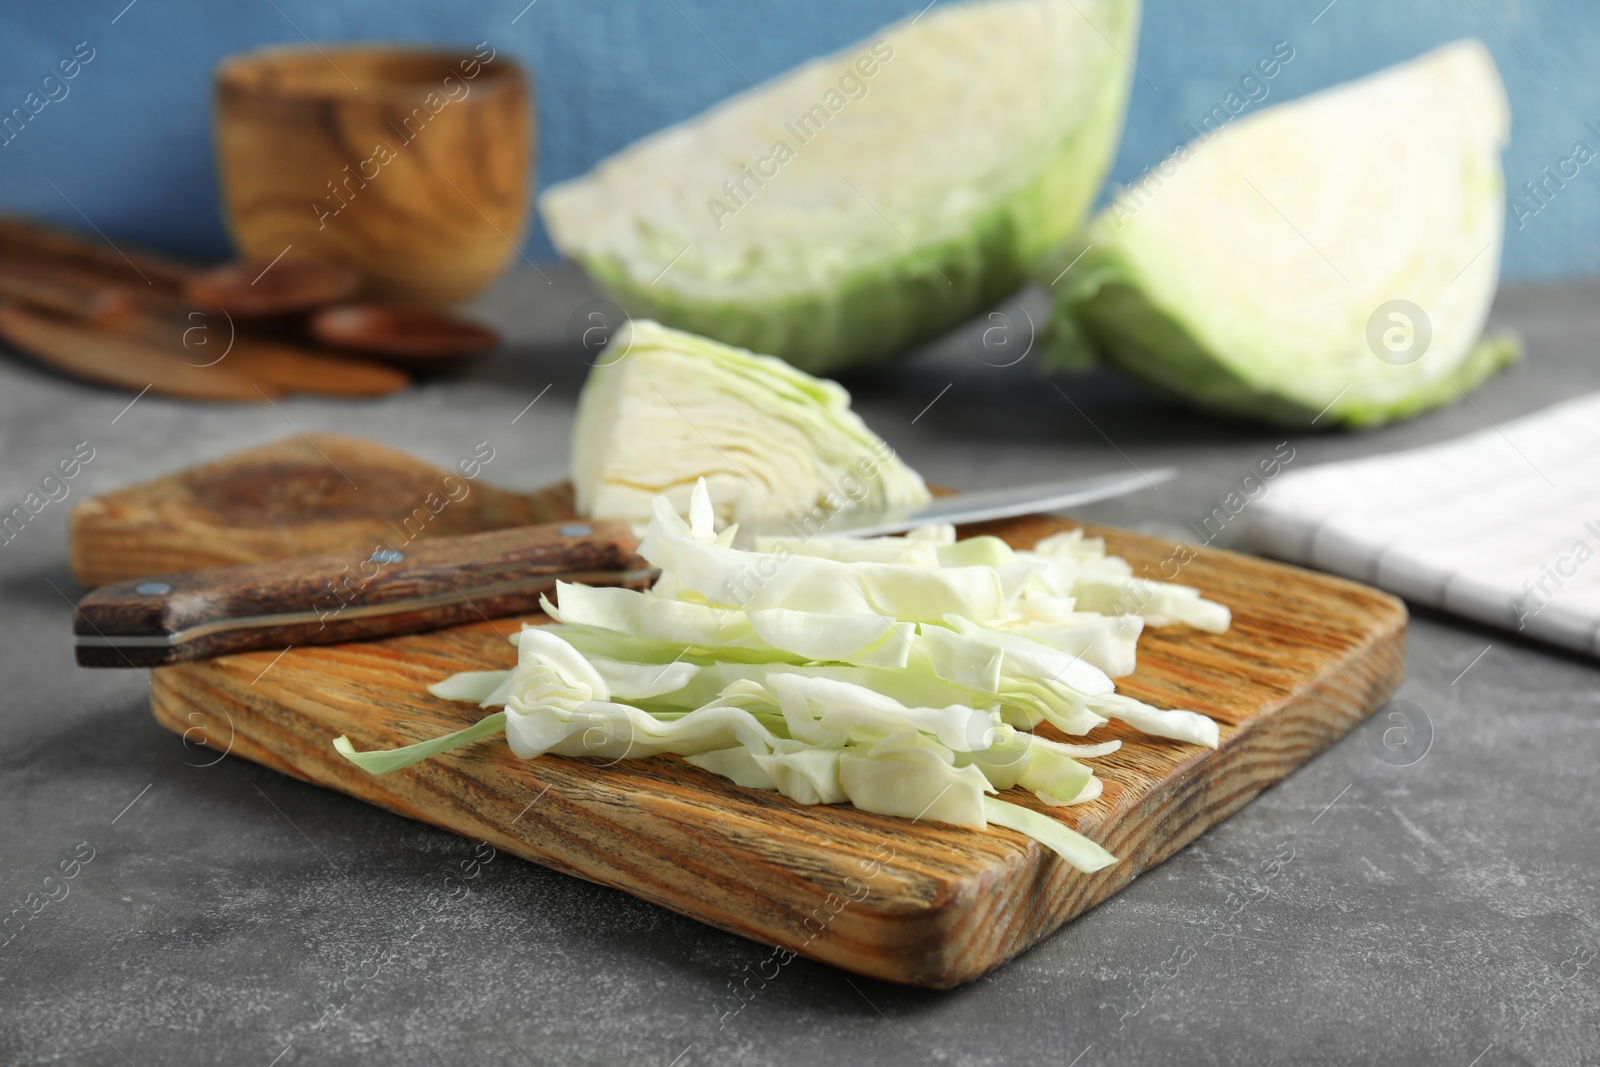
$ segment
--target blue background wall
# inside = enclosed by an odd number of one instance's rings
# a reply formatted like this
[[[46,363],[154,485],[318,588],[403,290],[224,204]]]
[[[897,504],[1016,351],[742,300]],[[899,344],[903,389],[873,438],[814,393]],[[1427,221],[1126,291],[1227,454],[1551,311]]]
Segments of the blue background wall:
[[[226,53],[270,43],[346,39],[473,42],[484,40],[524,61],[538,80],[541,184],[574,175],[630,140],[684,117],[813,55],[845,45],[922,6],[924,0],[548,0],[465,4],[423,0],[134,0],[94,0],[82,3],[8,4],[0,15],[0,112],[10,112],[78,42],[88,40],[96,56],[70,84],[70,96],[46,106],[14,141],[0,148],[0,206],[82,226],[80,212],[110,236],[195,255],[222,256],[228,245],[217,212],[208,118],[210,69]],[[1600,123],[1600,5],[1593,0],[1334,0],[1212,0],[1148,0],[1128,125],[1112,178],[1130,179],[1188,137],[1184,124],[1208,111],[1277,40],[1288,40],[1297,54],[1271,86],[1270,104],[1373,71],[1457,37],[1477,36],[1493,50],[1512,101],[1513,135],[1505,160],[1508,192],[1570,154],[1579,138],[1600,151],[1600,140],[1584,123]],[[1504,273],[1515,278],[1600,273],[1600,164],[1587,167],[1537,215],[1509,225]],[[552,255],[537,227],[527,237],[531,256]]]

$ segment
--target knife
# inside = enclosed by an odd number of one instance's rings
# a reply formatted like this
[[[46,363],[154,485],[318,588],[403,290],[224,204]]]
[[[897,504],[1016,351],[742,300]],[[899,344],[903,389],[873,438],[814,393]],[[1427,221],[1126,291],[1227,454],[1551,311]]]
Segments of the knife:
[[[87,667],[137,667],[165,665],[245,651],[342,642],[440,629],[472,621],[534,612],[558,580],[643,589],[658,575],[637,552],[639,540],[632,525],[618,520],[579,520],[422,540],[398,549],[380,545],[370,553],[335,553],[161,575],[115,583],[92,591],[77,604],[73,629],[77,663]],[[815,535],[866,537],[902,532],[928,523],[975,523],[1086,504],[1168,482],[1177,472],[1164,468],[1148,472],[1104,474],[1082,479],[942,496],[921,507],[894,512],[818,509],[809,515],[759,527],[756,532],[805,539]]]

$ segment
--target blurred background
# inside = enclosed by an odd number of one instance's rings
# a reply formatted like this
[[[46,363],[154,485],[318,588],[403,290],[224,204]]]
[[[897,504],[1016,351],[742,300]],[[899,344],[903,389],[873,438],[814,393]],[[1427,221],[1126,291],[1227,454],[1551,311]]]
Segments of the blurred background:
[[[340,41],[482,42],[521,61],[535,77],[539,109],[538,186],[577,175],[640,136],[686,117],[815,55],[845,46],[924,6],[921,0],[814,0],[803,5],[719,0],[584,3],[544,0],[448,5],[418,0],[325,2],[278,0],[221,5],[188,0],[96,0],[9,9],[0,43],[0,110],[9,113],[82,41],[94,52],[80,76],[0,148],[0,208],[83,228],[86,218],[110,237],[199,258],[222,258],[230,252],[219,214],[210,133],[211,69],[223,55],[268,44]],[[1458,37],[1479,37],[1492,51],[1510,97],[1513,120],[1505,167],[1507,193],[1540,210],[1519,219],[1509,205],[1503,273],[1507,279],[1555,278],[1600,273],[1600,199],[1586,186],[1597,179],[1584,170],[1543,207],[1522,186],[1570,154],[1577,140],[1600,148],[1600,81],[1587,74],[1600,47],[1600,6],[1586,0],[1413,0],[1405,5],[1361,0],[1222,0],[1202,5],[1152,0],[1145,5],[1127,124],[1111,180],[1124,183],[1195,135],[1190,128],[1278,41],[1289,42],[1295,54],[1256,106],[1280,102],[1383,68]],[[537,261],[555,257],[536,217],[525,237],[526,254]]]

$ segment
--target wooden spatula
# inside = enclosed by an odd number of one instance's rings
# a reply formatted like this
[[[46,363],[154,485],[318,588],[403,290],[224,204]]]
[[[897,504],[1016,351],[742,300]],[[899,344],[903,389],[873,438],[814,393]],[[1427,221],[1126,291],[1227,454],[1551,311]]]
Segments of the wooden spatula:
[[[41,270],[37,265],[0,256],[0,296],[27,305],[98,325],[106,325],[123,320],[132,313],[135,303],[122,288],[107,285],[94,274]]]
[[[138,336],[98,327],[76,319],[10,302],[0,305],[0,337],[41,362],[78,378],[137,391],[152,387],[168,395],[205,400],[259,402],[263,396],[282,396],[288,389],[270,380],[257,382],[222,364],[202,367],[188,364],[168,347]]]
[[[340,265],[287,258],[270,263],[234,262],[204,270],[124,245],[115,245],[15,216],[0,216],[0,257],[12,263],[31,264],[39,270],[97,280],[101,285],[117,288],[142,306],[169,309],[191,306],[226,308],[235,318],[268,317],[295,313],[353,298],[363,286],[360,274]]]
[[[304,392],[335,396],[368,397],[388,395],[407,387],[412,379],[402,370],[380,364],[321,353],[295,344],[246,332],[224,316],[199,312],[187,318],[141,311],[109,324],[106,328],[136,336],[167,349],[184,362],[206,366],[225,366],[235,376],[272,387],[270,394]]]
[[[364,397],[387,395],[409,386],[410,377],[398,368],[319,355],[291,344],[258,339],[238,332],[229,338],[225,322],[216,322],[203,328],[212,335],[203,349],[185,343],[184,332],[197,327],[147,312],[131,311],[101,325],[10,300],[0,311],[0,336],[38,360],[76,377],[139,391],[149,387],[162,394],[198,399],[254,402],[295,392]],[[219,353],[212,363],[209,349]]]

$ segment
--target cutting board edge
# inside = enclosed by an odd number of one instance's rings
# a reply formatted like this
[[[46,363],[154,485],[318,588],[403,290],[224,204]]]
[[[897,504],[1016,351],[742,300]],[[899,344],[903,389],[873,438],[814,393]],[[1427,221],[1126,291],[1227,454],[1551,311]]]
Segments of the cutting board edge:
[[[1049,912],[1049,918],[1012,938],[996,960],[915,984],[947,989],[966,983],[1015,958],[1065,925],[1122,891],[1137,878],[1166,861],[1352,731],[1392,697],[1402,683],[1409,614],[1398,599],[1382,593],[1394,610],[1387,626],[1359,648],[1350,650],[1327,668],[1312,685],[1245,724],[1214,752],[1197,752],[1176,773],[1126,807],[1114,811],[1095,828],[1081,827],[1122,861],[1102,874],[1084,876],[1053,856],[1041,845],[1015,834],[1041,856],[1047,888],[1042,891],[1051,901],[1067,898],[1065,904],[1030,911],[1034,916]],[[1286,732],[1298,718],[1309,727],[1304,744],[1273,755],[1265,772],[1251,775],[1214,805],[1172,830],[1175,813],[1251,759],[1253,749]],[[1368,682],[1354,702],[1337,700],[1341,672],[1368,661]],[[1129,841],[1137,837],[1158,842],[1148,853],[1130,853]],[[881,974],[873,976],[896,982],[904,979]]]
[[[686,904],[685,898],[637,876],[624,885],[557,852],[539,848],[527,838],[514,836],[476,811],[463,811],[459,821],[431,811],[407,793],[426,790],[425,779],[407,777],[404,771],[380,777],[359,772],[328,748],[327,756],[296,764],[274,750],[272,742],[286,739],[279,731],[257,732],[255,742],[241,737],[211,738],[191,715],[206,715],[202,706],[170,684],[165,675],[174,668],[157,668],[152,675],[152,709],[156,723],[194,743],[217,748],[305,782],[331,789],[404,817],[473,839],[483,840],[502,851],[550,869],[624,892],[759,944],[786,948],[809,958],[903,984],[942,986],[936,977],[949,969],[939,964],[906,970],[906,945],[928,946],[913,959],[941,956],[950,929],[960,923],[985,886],[1002,881],[1008,869],[1027,865],[1026,848],[959,876],[921,870],[906,877],[931,887],[932,906],[892,902],[889,907],[856,908],[842,919],[826,923],[825,937],[801,944],[797,938],[778,945],[768,928],[738,919],[752,909],[717,906],[704,899]],[[747,853],[732,852],[730,839],[722,838],[720,880],[743,892],[738,880],[754,875],[768,885],[758,896],[768,908],[785,903],[793,905],[794,928],[825,902],[828,890],[815,886],[789,887],[792,900],[781,901],[782,872],[767,876]],[[507,760],[549,773],[567,763],[585,769],[586,763],[554,756],[525,761]],[[650,818],[658,839],[677,827],[695,824],[658,814]],[[901,821],[855,812],[867,820],[882,820],[887,841],[905,830]],[[447,766],[449,754],[436,762],[435,772],[471,782],[471,777]],[[690,774],[705,775],[707,787],[739,789],[685,764]],[[807,807],[795,804],[792,814],[804,819]],[[893,929],[898,936],[883,938],[885,929]],[[878,936],[858,936],[869,928]],[[484,757],[466,757],[476,764]]]

